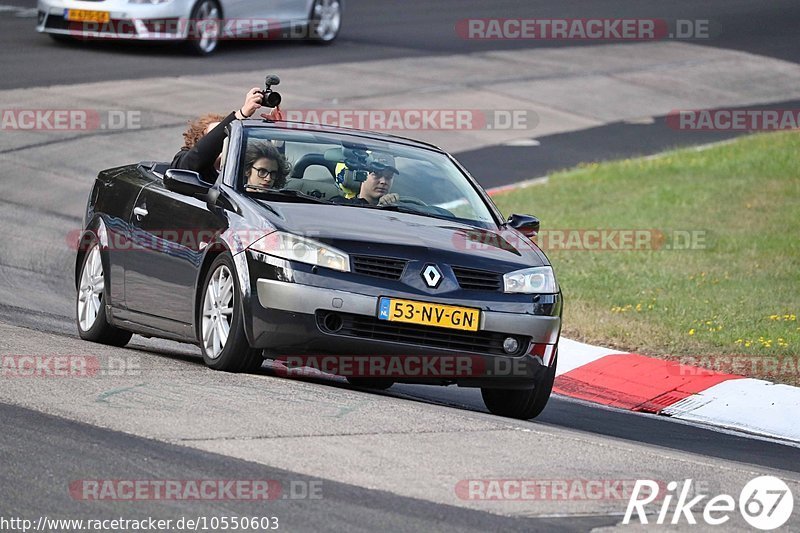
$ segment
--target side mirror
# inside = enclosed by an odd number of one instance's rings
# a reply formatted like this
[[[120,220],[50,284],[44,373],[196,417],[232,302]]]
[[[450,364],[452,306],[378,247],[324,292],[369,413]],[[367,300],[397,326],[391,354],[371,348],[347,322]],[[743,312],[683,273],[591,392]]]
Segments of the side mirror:
[[[202,180],[197,172],[180,169],[170,169],[165,172],[163,180],[165,187],[169,190],[181,194],[189,196],[203,195],[207,194],[212,185]]]
[[[532,237],[536,236],[540,228],[540,222],[537,217],[529,215],[524,215],[512,214],[508,219],[507,224],[508,226],[517,230],[527,237]]]

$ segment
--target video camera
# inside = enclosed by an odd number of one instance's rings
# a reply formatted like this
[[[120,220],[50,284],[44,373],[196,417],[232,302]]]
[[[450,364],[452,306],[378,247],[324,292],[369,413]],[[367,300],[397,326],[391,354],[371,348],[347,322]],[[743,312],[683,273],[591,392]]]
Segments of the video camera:
[[[280,93],[271,89],[271,86],[280,84],[280,78],[276,75],[267,75],[265,79],[265,88],[263,91],[259,91],[262,96],[261,102],[261,106],[266,107],[273,108],[280,105],[282,99]]]

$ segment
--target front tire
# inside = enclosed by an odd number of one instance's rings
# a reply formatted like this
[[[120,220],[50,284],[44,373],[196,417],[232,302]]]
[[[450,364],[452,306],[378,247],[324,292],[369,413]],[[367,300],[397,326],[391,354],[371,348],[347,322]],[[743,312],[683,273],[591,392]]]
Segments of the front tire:
[[[101,253],[99,244],[95,241],[91,245],[83,260],[81,267],[76,301],[77,315],[77,327],[80,338],[89,341],[119,347],[125,346],[131,339],[132,333],[115,327],[109,324],[107,320],[105,290],[106,285]]]
[[[532,389],[502,389],[482,388],[481,392],[483,400],[488,410],[495,415],[527,420],[537,417],[545,408],[551,395],[556,373],[557,353],[555,359],[542,380]]]
[[[262,350],[251,348],[245,336],[239,288],[234,275],[235,270],[231,255],[226,252],[216,258],[209,269],[204,282],[198,320],[201,348],[205,364],[212,369],[233,372],[243,372],[257,370],[263,363]]]
[[[342,16],[342,3],[338,0],[315,0],[310,13],[309,22],[309,37],[313,42],[321,44],[330,44],[337,38],[341,28]]]

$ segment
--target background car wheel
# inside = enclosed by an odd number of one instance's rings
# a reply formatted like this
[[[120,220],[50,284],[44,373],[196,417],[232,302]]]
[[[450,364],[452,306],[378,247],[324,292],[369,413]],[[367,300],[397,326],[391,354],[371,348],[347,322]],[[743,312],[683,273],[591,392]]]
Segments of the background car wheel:
[[[219,36],[222,28],[221,17],[221,10],[218,3],[214,0],[199,0],[192,10],[190,17],[189,31],[186,44],[190,52],[196,55],[204,56],[212,54],[216,50],[219,43]]]
[[[395,383],[391,380],[387,379],[370,378],[352,377],[346,377],[347,381],[354,386],[379,390],[385,390],[391,387]]]
[[[76,299],[77,317],[77,324],[79,335],[84,340],[120,347],[126,345],[132,337],[132,333],[115,327],[109,324],[107,320],[105,305],[105,280],[100,247],[97,242],[93,242],[83,260],[81,268]]]
[[[309,21],[309,38],[314,42],[322,44],[330,44],[336,39],[341,29],[342,15],[342,6],[339,0],[315,0],[310,13]]]
[[[216,258],[209,269],[203,287],[198,319],[201,349],[206,365],[214,369],[232,372],[253,371],[263,364],[262,350],[250,348],[244,332],[239,289],[234,275],[235,271],[230,253],[223,253]]]
[[[495,415],[527,420],[537,417],[545,408],[551,395],[553,385],[556,374],[557,354],[556,359],[542,380],[533,389],[500,389],[482,388],[481,391],[483,400],[488,410]]]

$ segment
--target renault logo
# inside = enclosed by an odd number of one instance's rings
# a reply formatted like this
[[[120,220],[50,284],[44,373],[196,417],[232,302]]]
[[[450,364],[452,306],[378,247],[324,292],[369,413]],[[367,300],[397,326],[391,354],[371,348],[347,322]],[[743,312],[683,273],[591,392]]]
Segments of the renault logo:
[[[430,288],[436,288],[439,284],[443,277],[440,271],[436,265],[430,264],[426,265],[422,272],[422,278]]]

